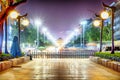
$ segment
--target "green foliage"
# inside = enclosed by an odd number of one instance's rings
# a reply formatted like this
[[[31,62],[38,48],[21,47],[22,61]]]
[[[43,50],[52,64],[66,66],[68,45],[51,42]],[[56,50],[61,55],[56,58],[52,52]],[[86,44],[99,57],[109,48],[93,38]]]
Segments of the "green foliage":
[[[15,36],[19,35],[18,34],[18,26],[13,24],[10,26],[12,27],[11,36],[11,41],[14,37]]]
[[[7,54],[3,53],[0,55],[0,61],[2,61],[7,60],[12,58],[11,54]]]
[[[85,37],[84,35],[85,44],[89,42],[100,41],[100,28],[98,27],[94,27],[93,25],[89,25],[85,30]],[[111,39],[111,28],[109,23],[108,25],[103,27],[103,33],[102,37],[103,35],[102,40],[105,41],[110,41]],[[75,44],[79,44],[81,41],[83,37],[79,37],[82,35],[79,35],[77,39],[74,41],[73,40],[68,44],[72,45]]]
[[[92,26],[90,26],[90,28],[86,30],[85,34],[85,38],[87,41],[88,42],[99,41],[100,39],[100,29]]]
[[[103,41],[110,41],[111,39],[112,31],[110,25],[106,26],[103,28]]]
[[[35,27],[35,25],[34,27],[31,23],[29,26],[24,28],[24,30],[20,32],[20,43],[26,43],[35,44],[35,40],[37,39],[37,31]],[[44,35],[40,33],[39,34],[39,46],[47,46],[53,44],[47,39],[44,40],[44,36],[43,38]],[[14,36],[18,36],[18,30],[17,23],[13,25],[12,26],[12,35],[11,33],[12,37],[11,40],[12,40]]]
[[[0,57],[6,56],[7,57],[11,57],[11,54],[7,54],[3,53],[0,55]]]
[[[25,54],[25,52],[22,52],[22,56],[26,55]]]
[[[40,47],[37,49],[41,50],[41,51],[46,49],[46,47]]]
[[[92,25],[91,24],[90,28],[87,29],[85,33],[85,38],[87,41],[88,42],[99,41],[100,39],[100,28],[97,28]],[[102,40],[105,41],[110,41],[111,39],[111,28],[109,23],[108,25],[103,27],[103,32],[102,36],[103,34]]]
[[[110,52],[96,52],[95,55],[96,56],[107,59],[116,60],[114,61],[119,61],[120,63],[120,52],[116,52],[115,54],[111,54]]]
[[[30,25],[29,27],[24,28],[24,31],[21,31],[21,38],[20,39],[21,43],[34,43],[34,41],[35,41],[37,36],[36,35],[36,28],[35,30],[34,26]]]

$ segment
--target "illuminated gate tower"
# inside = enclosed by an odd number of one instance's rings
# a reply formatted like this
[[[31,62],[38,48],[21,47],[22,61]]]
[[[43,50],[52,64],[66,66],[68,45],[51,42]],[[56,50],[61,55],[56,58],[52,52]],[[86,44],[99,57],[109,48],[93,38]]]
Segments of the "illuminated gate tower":
[[[63,39],[62,38],[58,38],[57,41],[59,51],[60,49],[61,51],[64,47],[63,46]]]

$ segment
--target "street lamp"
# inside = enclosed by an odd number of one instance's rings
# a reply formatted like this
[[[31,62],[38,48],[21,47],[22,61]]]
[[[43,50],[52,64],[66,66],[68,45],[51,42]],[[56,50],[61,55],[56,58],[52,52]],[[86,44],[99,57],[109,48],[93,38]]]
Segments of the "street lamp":
[[[22,21],[22,25],[24,26],[28,26],[29,25],[29,21],[28,20],[23,17],[26,17],[27,15],[27,13],[21,16],[19,14],[17,11],[13,10],[12,12],[11,10],[10,17],[14,19],[18,19],[18,36],[19,46],[20,44],[20,30],[21,18],[24,18]]]
[[[96,27],[99,27],[101,25],[101,21],[96,19],[93,21],[93,25]]]
[[[16,19],[19,15],[19,14],[16,10],[12,10],[14,11],[11,11],[9,15],[12,19]]]
[[[110,15],[109,15],[108,11],[105,10],[101,12],[100,17],[103,19],[108,19]]]
[[[104,23],[104,19],[103,19],[98,15],[96,15],[96,19],[93,21],[93,25],[96,27],[100,26],[100,47],[99,52],[103,51],[102,50],[102,39],[103,29]]]
[[[85,42],[84,38],[85,36],[85,27],[87,23],[86,19],[84,22],[83,20],[80,24],[82,25],[82,47],[84,47]]]
[[[42,21],[37,19],[35,21],[35,25],[37,28],[37,47],[39,47],[39,29],[42,24]]]
[[[112,34],[112,45],[111,54],[114,54],[114,27],[113,29],[114,23],[114,15],[116,8],[117,7],[107,5],[103,3],[102,2],[103,7],[104,7],[111,10],[111,22]],[[101,12],[101,14],[102,14],[102,13]],[[102,17],[102,16],[101,15],[101,17]]]
[[[29,24],[29,20],[25,18],[25,19],[22,20],[21,23],[23,26],[28,26]]]
[[[79,29],[77,28],[74,30],[75,34],[74,45],[76,44],[75,41],[77,40],[77,36],[79,32]]]
[[[18,21],[18,29],[19,27],[18,31],[19,29],[18,34],[19,44],[20,46],[20,28],[21,18],[28,16],[27,15],[27,13],[21,16],[19,16],[17,17]]]
[[[42,29],[44,42],[45,44],[45,37],[46,35],[47,29],[48,28],[44,27]]]

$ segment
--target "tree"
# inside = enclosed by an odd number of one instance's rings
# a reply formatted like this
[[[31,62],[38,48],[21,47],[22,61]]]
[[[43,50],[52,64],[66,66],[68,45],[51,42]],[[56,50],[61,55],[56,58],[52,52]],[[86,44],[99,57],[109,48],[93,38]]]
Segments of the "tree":
[[[100,40],[100,29],[92,26],[90,26],[89,29],[86,30],[85,35],[85,39],[87,42],[98,41]]]
[[[10,11],[14,10],[18,5],[27,1],[28,0],[0,0],[1,9],[0,16],[0,55],[2,53],[2,49],[3,35],[3,23],[7,17],[9,15]]]
[[[21,42],[22,43],[34,43],[34,41],[35,41],[37,36],[36,35],[36,30],[33,25],[30,24],[27,28],[26,26],[22,32],[21,30],[21,36],[20,34],[21,38],[20,40]]]
[[[103,41],[111,41],[111,38],[112,32],[110,24],[108,26],[104,26],[103,31]]]
[[[37,38],[37,34],[36,36],[37,32],[36,34],[37,31],[34,25],[30,24],[28,27],[24,27],[23,32],[22,30],[20,33],[20,37],[21,35],[20,39],[20,43],[28,43],[33,45],[34,43],[35,45],[35,41]],[[43,34],[39,33],[39,44],[40,42],[39,46],[46,46],[51,45],[51,43],[47,38],[47,36],[46,38]],[[12,32],[11,34],[12,40],[14,36],[18,36],[18,29],[17,24],[12,24],[11,27],[12,25],[12,29],[11,33]],[[45,39],[44,41],[44,36],[45,38]],[[23,29],[23,26],[21,26],[22,27]]]
[[[88,42],[99,41],[100,39],[100,28],[98,28],[91,26],[90,28],[86,30],[85,34],[85,38]],[[103,27],[103,33],[102,40],[105,41],[110,41],[111,39],[111,28],[109,23],[108,25]]]

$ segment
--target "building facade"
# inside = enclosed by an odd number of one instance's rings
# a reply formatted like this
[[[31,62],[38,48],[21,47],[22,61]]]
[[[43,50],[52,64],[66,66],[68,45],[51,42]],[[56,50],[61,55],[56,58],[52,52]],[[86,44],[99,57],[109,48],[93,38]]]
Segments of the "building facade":
[[[120,1],[118,1],[115,5],[116,9],[115,14],[114,24],[115,22],[114,29],[114,36],[116,40],[120,40]]]

